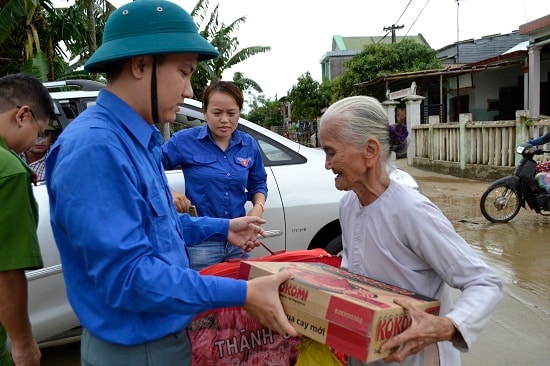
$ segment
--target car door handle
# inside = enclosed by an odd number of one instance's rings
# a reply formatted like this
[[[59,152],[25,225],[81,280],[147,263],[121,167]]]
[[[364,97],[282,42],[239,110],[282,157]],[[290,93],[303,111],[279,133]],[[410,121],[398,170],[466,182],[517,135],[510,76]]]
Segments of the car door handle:
[[[283,234],[282,230],[266,230],[266,237],[262,236],[263,235],[258,234],[257,238],[260,239],[268,238],[273,237],[280,236]]]

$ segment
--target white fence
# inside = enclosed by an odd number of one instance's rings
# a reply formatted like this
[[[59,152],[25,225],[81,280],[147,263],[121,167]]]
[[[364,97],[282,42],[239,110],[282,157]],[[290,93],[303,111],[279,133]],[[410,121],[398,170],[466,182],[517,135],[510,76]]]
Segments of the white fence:
[[[516,146],[532,138],[540,136],[550,131],[550,119],[528,119],[524,111],[518,111],[516,121],[471,121],[471,114],[462,114],[460,123],[432,123],[412,126],[408,163],[414,166],[419,166],[459,176],[482,179],[493,179],[505,173],[510,173],[519,161],[520,156],[514,152]],[[550,160],[550,153],[536,158],[541,161]]]

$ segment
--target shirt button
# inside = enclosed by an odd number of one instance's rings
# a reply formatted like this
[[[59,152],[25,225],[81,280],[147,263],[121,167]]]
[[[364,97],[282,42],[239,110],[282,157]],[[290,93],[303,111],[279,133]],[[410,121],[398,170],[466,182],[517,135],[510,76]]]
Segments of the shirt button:
[[[230,176],[230,173],[227,173],[227,176]]]
[[[230,194],[227,192],[224,194],[227,196]]]

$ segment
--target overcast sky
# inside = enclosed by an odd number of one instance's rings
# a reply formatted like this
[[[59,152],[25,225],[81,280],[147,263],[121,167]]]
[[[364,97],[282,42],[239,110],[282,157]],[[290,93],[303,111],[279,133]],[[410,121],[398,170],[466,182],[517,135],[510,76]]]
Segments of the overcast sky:
[[[360,36],[382,36],[387,33],[383,29],[393,24],[404,27],[396,32],[398,36],[422,34],[432,48],[437,49],[460,40],[472,39],[499,33],[505,34],[518,29],[520,25],[550,14],[550,0],[460,0],[458,4],[456,0],[344,0],[330,1],[308,0],[210,0],[211,9],[220,2],[219,19],[227,24],[242,16],[248,18],[236,33],[241,47],[262,46],[271,46],[271,52],[256,55],[224,73],[224,79],[231,80],[234,72],[239,71],[260,84],[267,98],[283,97],[297,82],[298,77],[309,71],[314,79],[321,82],[321,59],[325,53],[331,51],[333,34],[345,37]],[[192,10],[198,0],[172,0],[188,11]],[[124,4],[126,0],[111,0],[115,4]]]

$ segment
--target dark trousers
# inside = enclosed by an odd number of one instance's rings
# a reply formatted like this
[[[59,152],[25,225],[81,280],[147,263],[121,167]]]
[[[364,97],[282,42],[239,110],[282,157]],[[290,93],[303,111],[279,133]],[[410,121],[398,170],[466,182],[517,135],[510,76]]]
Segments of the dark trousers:
[[[104,341],[94,336],[84,328],[81,340],[81,366],[190,366],[192,358],[191,345],[187,330],[183,330],[178,333],[168,335],[163,338],[139,345],[129,346],[115,344]]]

